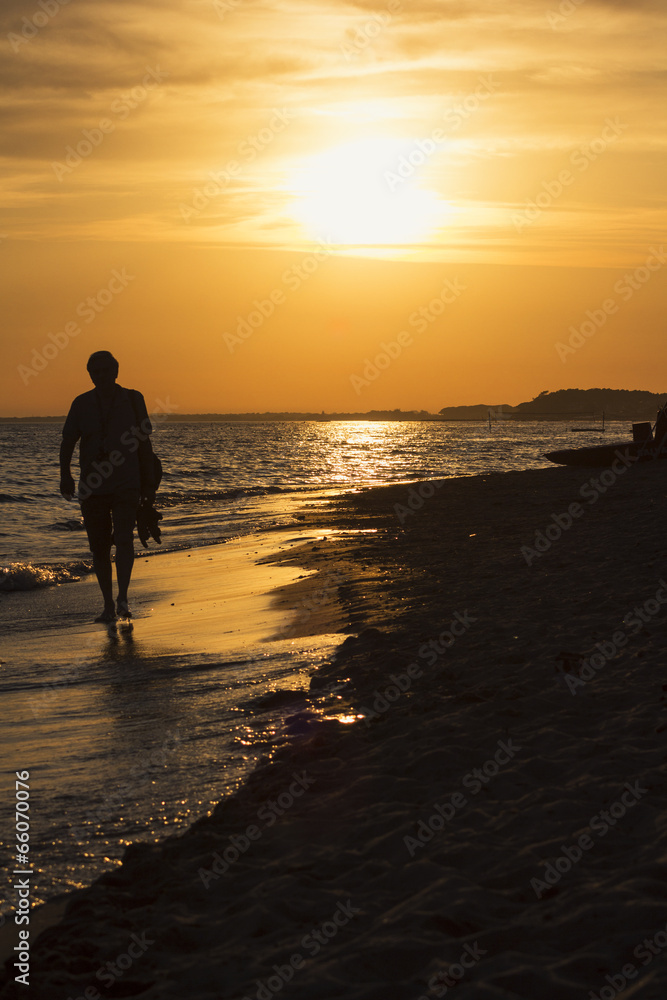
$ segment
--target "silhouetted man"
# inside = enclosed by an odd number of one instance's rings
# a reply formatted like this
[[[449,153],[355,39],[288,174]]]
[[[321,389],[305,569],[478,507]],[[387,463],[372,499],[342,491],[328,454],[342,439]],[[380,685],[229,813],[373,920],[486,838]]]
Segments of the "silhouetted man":
[[[69,469],[76,442],[80,440],[80,474],[78,495],[93,561],[93,566],[104,600],[104,610],[94,621],[113,622],[118,617],[131,618],[127,595],[134,558],[133,533],[140,499],[155,500],[150,467],[140,469],[140,458],[146,467],[141,441],[147,441],[152,429],[142,394],[116,385],[119,364],[109,351],[97,351],[88,359],[87,369],[95,388],[76,397],[72,404],[64,426],[60,455],[60,492],[68,501],[75,498],[75,484]],[[117,601],[114,609],[112,588],[111,545],[116,547]]]

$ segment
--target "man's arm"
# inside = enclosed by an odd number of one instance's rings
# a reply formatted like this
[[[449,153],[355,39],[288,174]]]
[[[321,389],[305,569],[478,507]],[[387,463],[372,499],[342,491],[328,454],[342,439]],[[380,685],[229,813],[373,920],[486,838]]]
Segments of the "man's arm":
[[[60,449],[60,491],[63,497],[69,501],[73,500],[75,495],[75,484],[71,472],[70,466],[73,453],[76,442],[68,439],[63,438]]]
[[[60,491],[63,497],[69,501],[74,499],[76,492],[75,482],[71,474],[71,461],[75,446],[80,435],[78,431],[76,418],[74,414],[74,403],[70,410],[63,429],[63,436],[60,449]]]
[[[141,433],[140,439],[144,440],[146,436],[152,434],[153,428],[143,395],[137,390],[131,390],[134,394],[134,400],[133,409],[138,420]]]

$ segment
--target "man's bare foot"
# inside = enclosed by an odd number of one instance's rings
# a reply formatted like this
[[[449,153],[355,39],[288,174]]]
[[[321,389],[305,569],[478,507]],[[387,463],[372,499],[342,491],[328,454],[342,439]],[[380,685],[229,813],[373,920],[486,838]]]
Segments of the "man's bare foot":
[[[116,605],[117,617],[123,619],[131,619],[132,616],[127,600],[117,599]]]
[[[103,623],[107,624],[115,622],[117,617],[112,605],[112,608],[105,608],[103,612],[93,620],[97,623]]]

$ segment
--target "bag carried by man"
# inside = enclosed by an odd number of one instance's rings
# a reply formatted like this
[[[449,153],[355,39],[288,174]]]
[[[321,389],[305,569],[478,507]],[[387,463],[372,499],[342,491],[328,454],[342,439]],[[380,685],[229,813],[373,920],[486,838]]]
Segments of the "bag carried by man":
[[[141,428],[141,417],[139,413],[137,397],[132,389],[128,391],[135,418],[138,432],[136,436],[139,443],[138,453],[140,469],[141,489],[141,501],[137,511],[136,525],[138,534],[143,546],[147,548],[149,538],[153,537],[157,543],[161,545],[161,532],[158,521],[162,520],[163,515],[154,509],[153,502],[154,496],[161,482],[163,471],[161,461],[153,450],[149,434],[143,432]]]
[[[154,453],[149,435],[141,430],[141,418],[138,408],[135,390],[127,390],[129,395],[135,418],[138,432],[136,436],[139,444],[138,453],[140,467],[141,487],[141,495],[145,496],[156,492],[161,482],[163,472],[161,459]]]

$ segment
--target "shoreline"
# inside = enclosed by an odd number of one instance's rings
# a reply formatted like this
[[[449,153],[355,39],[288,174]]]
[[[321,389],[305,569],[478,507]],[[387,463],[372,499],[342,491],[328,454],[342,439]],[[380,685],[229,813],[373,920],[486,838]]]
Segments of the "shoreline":
[[[281,566],[276,558],[263,561],[263,557],[302,544],[303,528],[282,526],[208,545],[170,551],[137,552],[130,592],[133,624],[140,627],[145,657],[174,653],[183,648],[193,653],[213,652],[223,655],[276,631],[272,593],[304,573]],[[58,660],[57,647],[45,644],[46,636],[70,642],[85,641],[94,646],[96,636],[100,645],[108,638],[108,630],[92,620],[101,608],[101,596],[93,574],[56,586],[6,593],[2,612],[10,629],[4,645],[5,657],[19,663],[33,656]]]
[[[138,674],[161,676],[164,685],[181,669],[212,664],[290,657],[299,637],[310,637],[307,648],[321,656],[331,647],[337,623],[329,618],[330,610],[320,609],[316,628],[291,628],[291,620],[297,617],[301,606],[289,596],[291,585],[301,594],[309,579],[296,558],[294,568],[282,567],[274,556],[300,547],[316,536],[297,527],[287,530],[282,527],[187,551],[157,552],[159,560],[139,555],[131,592],[134,617],[131,631],[123,625],[105,626],[92,622],[101,598],[92,574],[71,585],[10,594],[3,611],[7,628],[3,643],[3,668],[21,682],[18,688],[9,681],[4,723],[10,728],[1,753],[8,772],[18,759],[35,761],[32,734],[50,716],[48,730],[56,728],[62,745],[67,747],[70,725],[66,717],[71,715],[75,726],[83,718],[78,688],[95,683],[96,672],[102,684],[113,684],[116,664],[124,662]],[[270,661],[250,689],[255,697],[277,684],[285,709],[277,698],[273,714],[288,711],[290,687],[301,684],[302,670],[296,665],[289,676],[282,670],[272,679]],[[34,933],[58,922],[74,891],[63,890],[34,909]],[[17,931],[12,922],[0,923],[0,964],[11,954]],[[39,778],[40,767],[48,766],[49,754],[42,752],[33,773],[36,809],[44,777]],[[127,683],[130,675],[121,673],[114,682]],[[52,773],[47,780],[50,794],[54,791]]]
[[[169,515],[174,513],[174,506],[163,507],[159,497],[156,505],[168,516],[162,527],[164,545],[151,541],[145,549],[136,537],[135,561],[173,555],[183,552],[193,552],[243,540],[257,534],[261,536],[266,531],[288,531],[299,526],[293,515],[306,502],[341,494],[346,490],[329,487],[299,487],[276,491],[271,486],[262,492],[226,490],[222,493],[237,493],[244,506],[241,516],[235,511],[219,512],[219,522],[232,526],[231,533],[214,537],[196,537],[186,541],[178,537],[178,528],[170,524]],[[93,575],[92,562],[79,507],[75,504],[77,528],[73,538],[82,545],[76,552],[64,551],[57,555],[47,553],[43,559],[32,552],[24,552],[21,559],[5,559],[4,567],[0,565],[0,578],[4,575],[3,570],[13,566],[16,571],[47,581],[38,585],[22,586],[10,585],[11,580],[0,580],[0,613],[3,600],[13,594],[32,593],[67,583],[75,583]]]
[[[153,943],[131,974],[133,997],[252,997],[279,984],[290,997],[402,998],[434,995],[448,968],[466,969],[457,988],[463,1000],[491,997],[567,1000],[600,990],[630,962],[637,944],[665,928],[659,833],[666,822],[662,671],[667,619],[658,596],[667,566],[661,532],[667,477],[656,463],[617,477],[590,502],[596,470],[550,469],[443,480],[427,497],[414,486],[377,487],[302,514],[303,527],[321,536],[292,558],[317,573],[298,589],[306,629],[319,629],[318,613],[339,605],[338,632],[351,632],[334,658],[311,677],[311,701],[329,712],[329,719],[297,712],[290,743],[279,748],[272,763],[256,768],[239,791],[176,839],[129,848],[122,867],[71,898],[61,923],[42,936],[32,970],[43,987],[82,992],[105,961],[125,951],[130,934],[145,931]],[[656,961],[643,968],[635,956],[636,972],[647,1000],[663,994],[667,976]],[[262,827],[257,818],[266,801],[294,799],[277,820]],[[313,782],[297,797],[294,774]],[[289,584],[275,600],[296,603]],[[602,812],[616,820],[601,834]],[[0,996],[20,995],[10,982]],[[638,789],[631,805],[626,786]],[[549,546],[536,549],[539,532]]]

